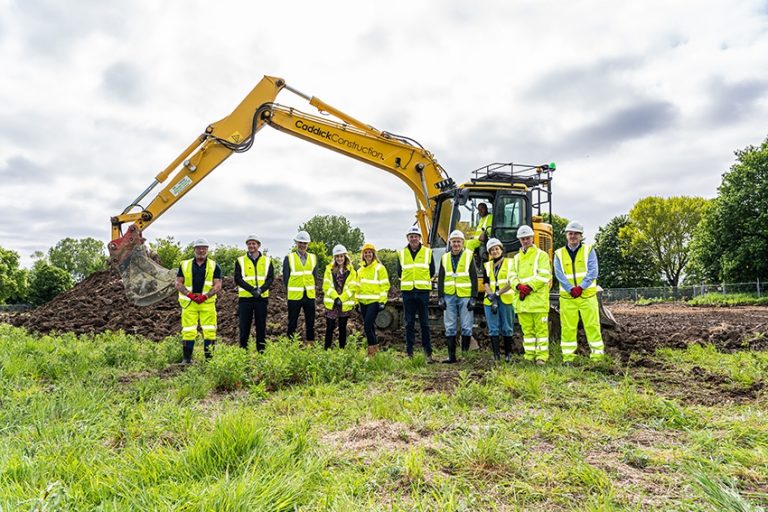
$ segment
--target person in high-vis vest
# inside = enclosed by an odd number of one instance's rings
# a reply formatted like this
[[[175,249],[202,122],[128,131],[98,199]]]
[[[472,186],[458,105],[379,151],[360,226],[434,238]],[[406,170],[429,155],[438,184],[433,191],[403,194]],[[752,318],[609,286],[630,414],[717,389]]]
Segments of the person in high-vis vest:
[[[495,362],[500,360],[500,334],[503,338],[505,355],[505,361],[510,363],[512,351],[512,339],[514,323],[514,302],[516,294],[510,282],[513,260],[504,256],[503,242],[496,238],[491,238],[486,245],[490,260],[484,263],[483,281],[485,294],[484,303],[484,309]]]
[[[429,297],[432,286],[432,279],[435,274],[435,266],[431,249],[422,245],[421,241],[422,235],[420,229],[416,226],[411,226],[406,235],[409,244],[398,251],[397,271],[400,281],[400,286],[405,319],[405,332],[406,350],[408,357],[412,357],[415,343],[415,318],[418,313],[420,326],[422,347],[428,363],[433,363],[428,316]]]
[[[347,335],[347,321],[357,302],[355,297],[358,286],[357,279],[357,273],[353,267],[346,248],[338,243],[332,250],[333,261],[327,265],[324,275],[323,284],[323,302],[325,309],[326,326],[324,348],[327,350],[331,348],[333,336],[337,322],[339,330],[339,347],[343,349],[346,345]]]
[[[466,241],[466,248],[473,251],[481,247],[481,245],[486,243],[489,238],[493,220],[493,215],[489,213],[487,204],[483,202],[480,202],[477,207],[479,216],[478,221],[473,238]]]
[[[234,280],[238,287],[239,345],[247,350],[251,329],[251,325],[255,325],[257,351],[262,353],[265,349],[267,308],[269,293],[269,289],[274,279],[274,271],[270,257],[260,251],[261,242],[257,235],[249,235],[246,239],[247,254],[239,256],[235,261]]]
[[[518,229],[517,236],[521,244],[521,250],[513,257],[512,274],[509,281],[517,292],[517,298],[514,305],[522,331],[525,354],[525,358],[538,364],[543,364],[549,359],[549,331],[548,327],[549,293],[552,278],[549,258],[546,252],[541,250],[533,244],[534,233],[531,227],[524,225]]]
[[[450,233],[449,238],[450,251],[446,251],[442,256],[437,288],[439,308],[443,310],[448,358],[443,362],[448,363],[457,363],[456,353],[457,321],[460,320],[461,344],[462,353],[468,351],[471,339],[477,290],[477,272],[473,260],[473,251],[464,248],[465,234],[459,230],[455,230]]]
[[[296,245],[295,249],[286,256],[283,263],[283,279],[287,290],[288,321],[287,336],[291,337],[295,332],[298,324],[298,318],[303,309],[306,331],[306,342],[312,344],[315,339],[314,325],[315,321],[315,299],[316,295],[315,286],[317,260],[316,255],[307,252],[308,246],[311,240],[309,234],[305,231],[299,231],[294,239]]]
[[[210,359],[216,338],[217,318],[215,303],[217,294],[221,289],[222,284],[220,267],[216,262],[208,257],[208,250],[209,244],[205,238],[199,238],[193,242],[195,257],[181,262],[177,273],[176,288],[179,292],[178,299],[181,309],[182,338],[183,342],[183,364],[191,364],[194,346],[199,324],[203,334],[205,359]]]
[[[368,357],[374,357],[378,350],[378,342],[375,329],[375,324],[378,313],[384,310],[387,301],[390,284],[386,267],[378,261],[375,245],[366,242],[362,249],[362,261],[357,273],[359,286],[357,297],[363,321],[368,350]]]
[[[561,346],[563,361],[567,363],[574,360],[577,347],[577,328],[580,314],[583,324],[587,340],[591,350],[591,359],[600,361],[604,356],[604,346],[601,333],[597,292],[597,279],[599,272],[597,255],[592,245],[582,243],[583,225],[577,221],[570,221],[565,230],[567,245],[555,251],[554,266],[555,275],[560,285],[559,300],[561,328]]]

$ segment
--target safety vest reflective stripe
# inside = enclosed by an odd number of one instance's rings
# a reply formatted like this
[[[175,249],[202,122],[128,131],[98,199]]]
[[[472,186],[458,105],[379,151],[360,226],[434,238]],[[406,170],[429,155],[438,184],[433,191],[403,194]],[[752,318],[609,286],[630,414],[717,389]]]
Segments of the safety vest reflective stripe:
[[[359,301],[365,304],[376,302],[386,302],[390,284],[386,268],[379,261],[375,261],[370,265],[361,265],[357,271],[358,285],[359,285],[356,297]]]
[[[573,261],[566,247],[561,247],[556,252],[561,270],[568,280],[572,287],[578,286],[582,280],[588,273],[588,268],[589,254],[593,248],[590,244],[582,244]],[[595,279],[582,292],[582,297],[587,298],[596,295],[597,291],[597,280]],[[570,294],[561,286],[559,296],[566,298],[571,298]]]
[[[213,276],[216,266],[216,262],[208,257],[206,260],[206,267],[202,293],[207,294],[211,289],[213,285]],[[184,286],[191,292],[193,287],[192,278],[192,266],[195,259],[189,259],[181,262],[181,269],[184,279]],[[179,302],[183,305],[192,301],[185,295],[179,293],[178,298]],[[217,298],[215,294],[213,297],[209,297],[206,302],[214,303]]]
[[[519,312],[546,312],[549,308],[549,280],[547,276],[551,275],[548,255],[537,247],[533,245],[525,254],[520,250],[513,259],[513,276],[509,278],[512,284],[533,282],[537,281],[541,283],[533,286],[534,290],[524,301],[516,300],[515,310]]]
[[[456,295],[459,297],[470,297],[472,285],[469,272],[473,257],[473,252],[469,250],[465,249],[462,253],[457,264],[455,272],[452,267],[452,255],[449,251],[443,254],[441,263],[444,269],[444,283],[443,292],[448,295]]]
[[[291,273],[288,280],[287,287],[288,293],[287,300],[301,300],[305,291],[308,298],[315,299],[315,288],[314,271],[316,264],[316,255],[307,252],[306,261],[303,265],[297,252],[291,252],[288,257]]]
[[[269,257],[265,255],[260,256],[255,266],[252,259],[244,255],[237,258],[242,274],[243,280],[249,284],[260,287],[265,283],[271,261]],[[243,288],[238,287],[238,293],[239,297],[253,297],[252,293]],[[269,296],[269,290],[263,290],[260,296],[265,299]]]
[[[413,289],[422,290],[431,290],[430,262],[432,258],[432,252],[430,248],[422,246],[417,253],[415,259],[411,256],[411,252],[407,247],[402,249],[398,253],[402,271],[401,276],[401,291],[408,291]]]
[[[512,262],[511,258],[503,258],[497,275],[494,271],[494,261],[489,261],[484,263],[486,274],[489,279],[489,286],[492,292],[496,293],[507,285],[511,285],[510,279],[514,272],[512,266]],[[499,296],[504,304],[510,304],[514,302],[515,292],[514,288],[511,287]],[[491,305],[491,301],[486,297],[484,301],[484,305]]]
[[[323,293],[324,293],[323,302],[326,309],[333,310],[335,299],[340,298],[342,302],[342,311],[350,311],[356,303],[355,296],[355,292],[358,286],[357,281],[357,275],[353,267],[348,268],[349,272],[344,283],[341,294],[337,293],[332,276],[333,262],[327,266],[324,276],[324,280]]]

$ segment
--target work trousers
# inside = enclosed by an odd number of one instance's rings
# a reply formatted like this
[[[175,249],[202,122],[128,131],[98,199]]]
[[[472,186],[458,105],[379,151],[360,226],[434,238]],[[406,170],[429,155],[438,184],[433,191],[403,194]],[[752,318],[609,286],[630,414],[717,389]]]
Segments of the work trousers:
[[[456,336],[458,327],[457,324],[457,318],[460,322],[461,332],[461,336],[471,336],[473,324],[473,312],[467,309],[470,297],[462,298],[455,295],[444,295],[443,298],[446,304],[446,309],[443,314],[444,318],[444,324],[446,336]]]
[[[499,300],[497,313],[493,313],[491,306],[485,304],[484,308],[488,329],[489,336],[503,336],[508,337],[513,335],[514,317],[514,308],[512,304],[505,304]]]
[[[548,324],[548,313],[544,312],[542,313],[518,313],[518,320],[521,327],[523,338],[523,343],[525,352],[524,357],[528,360],[536,360],[547,361],[549,356],[549,346],[548,341],[549,337]]]
[[[251,331],[251,325],[255,325],[256,337],[256,347],[258,352],[262,352],[265,350],[266,328],[267,309],[268,299],[250,299],[246,298],[239,301],[238,306],[239,328],[239,343],[242,348],[247,349],[248,341]]]
[[[406,327],[405,331],[406,351],[409,356],[413,355],[415,339],[415,318],[418,313],[421,332],[421,342],[424,353],[429,357],[432,355],[432,348],[430,340],[430,333],[428,321],[428,316],[429,290],[411,290],[402,292],[402,297]]]
[[[347,335],[347,325],[348,317],[328,318],[326,316],[326,326],[324,346],[326,350],[331,348],[333,335],[338,321],[339,328],[339,347],[343,349],[346,345]]]
[[[182,335],[183,341],[192,341],[196,338],[199,324],[205,340],[215,340],[216,336],[217,322],[217,315],[214,301],[198,304],[192,301],[188,301],[182,307],[181,315]]]
[[[378,311],[379,303],[375,302],[370,304],[360,304],[360,308],[363,319],[364,326],[364,330],[368,346],[378,345],[378,342],[375,329],[375,323],[379,310]]]
[[[315,301],[305,295],[301,300],[287,300],[288,310],[288,323],[287,336],[290,337],[294,334],[297,328],[299,315],[303,309],[304,315],[306,329],[306,341],[315,341],[315,335],[314,327],[315,321]]]
[[[577,328],[580,314],[584,326],[585,334],[591,350],[591,358],[596,360],[604,358],[604,346],[600,329],[599,308],[597,295],[589,297],[570,298],[560,297],[559,302],[560,309],[561,335],[560,343],[563,357],[563,361],[574,361],[577,347]]]

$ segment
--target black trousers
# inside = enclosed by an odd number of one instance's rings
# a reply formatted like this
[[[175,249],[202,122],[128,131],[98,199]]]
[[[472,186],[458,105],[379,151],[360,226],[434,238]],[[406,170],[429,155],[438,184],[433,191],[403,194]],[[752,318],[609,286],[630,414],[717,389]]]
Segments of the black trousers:
[[[315,341],[314,323],[315,324],[315,300],[306,296],[299,300],[287,300],[288,310],[288,323],[287,336],[290,337],[295,333],[298,323],[298,317],[303,309],[306,328],[306,341]]]
[[[325,349],[331,348],[333,335],[335,330],[336,324],[338,321],[339,331],[339,347],[343,349],[346,345],[347,335],[347,325],[348,317],[340,317],[337,319],[326,318],[325,344],[324,345]]]
[[[361,312],[364,323],[364,330],[366,337],[368,346],[373,346],[378,344],[375,328],[375,323],[378,313],[379,302],[375,302],[370,304],[360,304]]]
[[[265,348],[267,308],[268,299],[257,299],[240,299],[238,305],[239,327],[239,342],[241,347],[247,349],[247,345],[251,330],[251,325],[255,325],[256,335],[256,347],[259,352],[263,352]]]

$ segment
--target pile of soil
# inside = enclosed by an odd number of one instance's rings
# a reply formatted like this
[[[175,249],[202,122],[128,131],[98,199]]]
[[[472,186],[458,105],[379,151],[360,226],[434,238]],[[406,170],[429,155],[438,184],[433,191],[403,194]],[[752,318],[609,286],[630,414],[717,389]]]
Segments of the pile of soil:
[[[45,304],[29,312],[11,315],[7,321],[12,324],[37,333],[66,332],[82,334],[121,330],[156,340],[180,333],[180,308],[176,295],[150,306],[138,307],[129,302],[125,295],[122,281],[117,271],[107,270],[93,274],[73,288]],[[218,325],[218,339],[226,343],[237,343],[239,326],[237,311],[238,292],[232,277],[224,277],[222,290],[217,299]],[[270,290],[267,324],[267,337],[285,334],[287,326],[287,310],[286,293],[282,279],[277,277]],[[316,340],[322,340],[325,330],[324,308],[320,299],[316,305]],[[359,315],[353,314],[348,323],[348,332],[362,332],[363,328]],[[395,331],[380,334],[381,341],[385,343],[402,339],[402,332]],[[304,334],[304,321],[302,313],[299,322],[298,332]],[[319,287],[317,296],[322,297]]]

